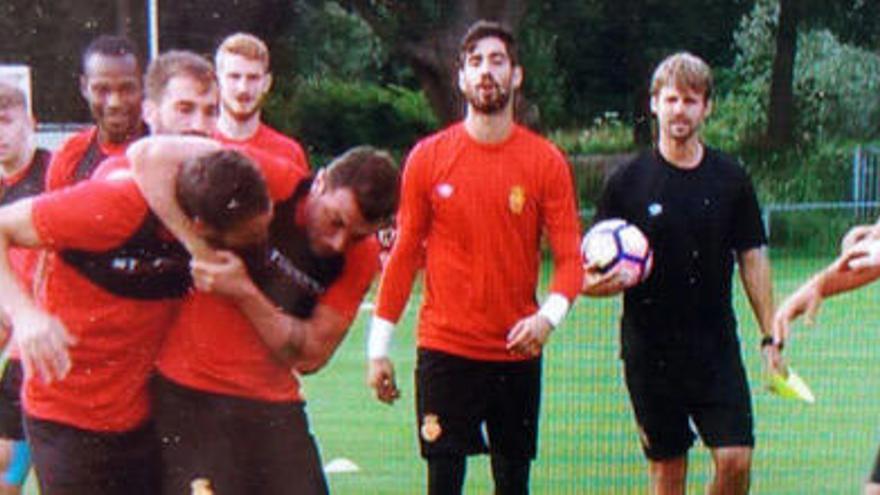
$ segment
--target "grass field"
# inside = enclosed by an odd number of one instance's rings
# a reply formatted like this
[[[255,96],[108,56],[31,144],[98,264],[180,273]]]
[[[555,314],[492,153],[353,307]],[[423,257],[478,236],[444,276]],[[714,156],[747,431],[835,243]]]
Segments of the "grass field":
[[[878,443],[880,370],[874,368],[880,361],[880,313],[873,310],[880,292],[872,287],[833,299],[825,305],[815,328],[799,327],[785,354],[814,390],[818,403],[809,405],[777,398],[763,389],[756,326],[739,287],[736,299],[744,354],[752,386],[757,442],[753,475],[753,494],[857,494],[871,466]],[[532,491],[536,494],[646,494],[647,477],[617,359],[619,298],[608,300],[581,299],[554,337],[546,353],[539,456],[533,468]],[[336,458],[349,458],[361,468],[360,472],[328,475],[333,494],[411,494],[423,492],[425,470],[417,454],[412,383],[414,353],[412,328],[417,305],[414,299],[397,334],[393,354],[404,396],[392,408],[374,401],[364,383],[364,316],[360,319],[327,369],[306,380],[309,414],[326,462]],[[828,259],[809,257],[774,256],[774,278],[778,299],[787,294]],[[689,492],[701,493],[712,472],[707,451],[700,445],[691,451]],[[488,461],[483,457],[470,460],[466,493],[491,493]]]
[[[818,403],[809,405],[777,398],[763,390],[756,326],[739,287],[735,292],[745,359],[752,387],[757,439],[752,494],[857,494],[871,466],[879,442],[880,371],[874,367],[880,362],[880,312],[875,311],[880,293],[880,284],[828,301],[815,328],[799,327],[785,354],[813,388]],[[539,455],[533,469],[532,494],[647,494],[647,477],[617,359],[619,298],[604,300],[581,299],[555,334],[546,352]],[[396,335],[393,354],[404,396],[391,408],[375,401],[365,385],[364,336],[366,313],[361,315],[331,363],[319,374],[306,378],[307,409],[325,461],[346,457],[358,465],[360,472],[329,474],[332,493],[342,495],[423,493],[424,467],[417,454],[412,383],[414,358],[413,329],[418,298],[414,298]],[[829,259],[773,255],[777,300],[787,294]],[[706,449],[699,445],[691,451],[689,493],[701,493],[712,472]],[[466,494],[492,493],[487,458],[479,457],[470,460]],[[25,494],[37,495],[31,483]]]

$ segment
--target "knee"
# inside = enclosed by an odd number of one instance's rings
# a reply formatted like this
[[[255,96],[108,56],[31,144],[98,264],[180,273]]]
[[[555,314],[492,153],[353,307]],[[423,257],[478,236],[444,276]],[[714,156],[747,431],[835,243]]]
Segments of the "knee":
[[[660,486],[675,486],[683,483],[685,479],[687,471],[687,464],[685,458],[676,458],[659,461],[651,461],[649,468],[651,478]]]
[[[721,478],[746,478],[749,476],[751,464],[751,449],[737,449],[718,453],[715,460],[717,476]]]

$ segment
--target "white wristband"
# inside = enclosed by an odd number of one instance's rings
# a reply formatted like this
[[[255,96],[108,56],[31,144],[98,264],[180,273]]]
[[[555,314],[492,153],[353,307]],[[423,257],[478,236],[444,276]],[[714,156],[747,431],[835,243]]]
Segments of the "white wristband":
[[[383,358],[388,356],[391,339],[393,332],[395,328],[395,324],[389,321],[374,315],[371,320],[369,328],[369,333],[367,341],[367,358],[372,359]]]
[[[570,303],[566,297],[556,293],[551,293],[539,309],[538,313],[548,319],[554,328],[559,325],[566,315],[570,307]]]

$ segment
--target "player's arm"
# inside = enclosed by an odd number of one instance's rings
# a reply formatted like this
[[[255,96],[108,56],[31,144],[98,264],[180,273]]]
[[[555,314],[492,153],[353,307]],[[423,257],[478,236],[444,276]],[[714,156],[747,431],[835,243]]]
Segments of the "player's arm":
[[[38,374],[42,379],[48,382],[65,377],[71,366],[67,348],[74,341],[60,322],[39,308],[25,289],[21,286],[8,262],[8,252],[10,247],[36,248],[43,245],[32,218],[32,199],[25,199],[4,207],[0,209],[0,299],[3,303],[3,309],[11,318],[14,335],[20,350],[23,365],[28,375]]]
[[[542,168],[544,175],[540,181],[541,195],[539,206],[544,223],[543,227],[548,239],[553,259],[553,272],[548,296],[537,312],[516,322],[508,334],[507,349],[513,353],[530,356],[537,356],[545,345],[551,331],[560,324],[582,288],[584,278],[583,269],[579,246],[580,242],[580,227],[571,171],[569,166],[560,153],[555,153],[554,158]]]
[[[588,262],[583,268],[583,279],[581,289],[581,294],[591,297],[608,297],[617,295],[625,290],[625,281],[616,270],[612,270],[602,274],[598,264]],[[606,182],[597,205],[597,211],[593,220],[593,224],[612,217],[623,217],[615,212],[615,201],[616,174]]]
[[[766,246],[761,246],[738,252],[738,258],[740,277],[751,307],[757,321],[762,338],[761,345],[762,354],[768,366],[772,369],[777,369],[781,364],[780,352],[783,340],[778,340],[773,332],[773,293],[770,262]]]
[[[238,256],[229,251],[215,251],[210,259],[204,258],[193,259],[191,266],[194,285],[199,290],[230,298],[248,319],[257,331],[264,342],[281,362],[289,364],[299,357],[306,336],[310,331],[309,322],[291,316],[283,312],[267,297],[262,292],[251,279],[243,262]]]
[[[193,278],[197,288],[231,298],[250,322],[265,343],[282,362],[292,366],[300,373],[312,373],[323,367],[329,360],[348,331],[363,298],[371,283],[377,267],[376,257],[378,249],[374,244],[364,242],[349,249],[343,272],[321,297],[309,318],[298,318],[282,311],[251,281],[241,260],[229,251],[218,251],[218,262],[199,260],[193,261]]]
[[[214,253],[205,241],[195,233],[192,223],[179,206],[175,197],[176,176],[182,163],[187,160],[220,149],[220,144],[210,139],[192,136],[151,136],[140,140],[130,145],[126,153],[131,164],[135,179],[152,211],[159,217],[168,229],[188,250],[196,258],[211,259]]]
[[[824,269],[817,273],[786,298],[774,315],[773,330],[775,337],[780,340],[787,339],[791,331],[791,324],[803,315],[808,324],[812,324],[824,298],[847,292],[871,283],[880,278],[880,240],[868,237],[856,243]]]
[[[367,383],[375,391],[377,399],[390,404],[399,397],[393,365],[389,357],[389,350],[394,330],[410,296],[415,277],[424,260],[424,241],[430,228],[431,216],[430,196],[431,188],[429,175],[431,160],[430,154],[418,145],[410,155],[404,168],[401,183],[401,200],[397,215],[397,238],[388,257],[380,278],[375,311],[369,325],[367,341],[367,356],[368,360]]]

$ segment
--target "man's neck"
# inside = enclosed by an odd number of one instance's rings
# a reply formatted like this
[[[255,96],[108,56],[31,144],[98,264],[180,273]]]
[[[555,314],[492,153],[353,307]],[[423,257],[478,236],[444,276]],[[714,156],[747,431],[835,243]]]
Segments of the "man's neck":
[[[476,141],[480,143],[489,144],[498,143],[504,141],[511,133],[514,125],[512,107],[509,105],[506,109],[495,114],[487,114],[479,113],[469,108],[464,121],[464,126],[469,136]]]
[[[248,119],[244,121],[237,120],[231,115],[221,110],[220,116],[217,122],[217,128],[220,133],[227,138],[235,140],[245,140],[251,138],[257,131],[260,124],[260,117],[261,113],[257,112]]]
[[[14,176],[26,168],[32,161],[36,152],[36,148],[34,148],[22,155],[18,161],[14,163],[4,163],[0,164],[0,169],[3,177],[10,177]]]
[[[130,142],[145,134],[144,131],[144,123],[139,123],[133,130],[121,140],[113,140],[108,133],[98,126],[97,132],[97,140],[99,144],[104,145],[115,146]]]
[[[659,151],[662,157],[669,163],[678,168],[687,170],[696,168],[702,160],[704,155],[704,146],[696,134],[684,141],[661,137],[658,144]]]

